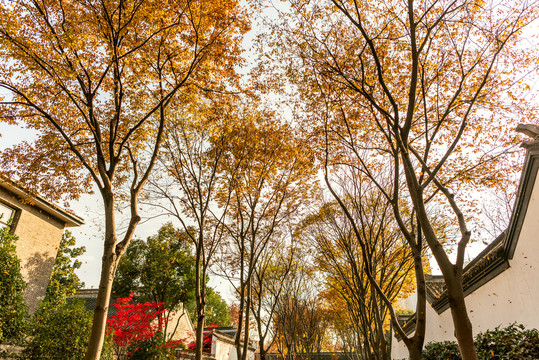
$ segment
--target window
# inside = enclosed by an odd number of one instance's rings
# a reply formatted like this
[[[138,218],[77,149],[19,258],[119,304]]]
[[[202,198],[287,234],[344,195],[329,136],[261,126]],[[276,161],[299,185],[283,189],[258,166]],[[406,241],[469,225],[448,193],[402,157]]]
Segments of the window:
[[[0,229],[6,227],[8,224],[10,220],[12,220],[15,215],[15,209],[12,208],[0,202]]]

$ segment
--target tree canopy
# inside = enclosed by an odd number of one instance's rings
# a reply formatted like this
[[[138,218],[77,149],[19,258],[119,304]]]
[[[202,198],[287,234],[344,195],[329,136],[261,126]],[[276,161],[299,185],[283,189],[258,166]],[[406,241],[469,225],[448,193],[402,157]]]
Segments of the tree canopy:
[[[477,237],[477,202],[482,192],[509,188],[519,167],[515,150],[518,140],[512,131],[518,121],[537,122],[537,104],[529,101],[538,66],[537,51],[525,43],[526,27],[536,19],[539,5],[536,1],[487,2],[480,0],[371,1],[329,0],[289,0],[282,9],[264,1],[212,0],[55,0],[46,2],[0,0],[0,89],[8,94],[0,101],[0,121],[25,127],[36,132],[35,141],[20,143],[2,152],[0,171],[53,199],[76,199],[84,192],[98,190],[104,205],[104,249],[98,297],[86,359],[97,360],[101,351],[111,290],[124,297],[134,290],[149,300],[165,304],[170,312],[187,302],[197,323],[195,360],[201,360],[204,322],[230,321],[225,300],[206,284],[212,269],[229,278],[239,300],[235,313],[237,358],[246,360],[252,315],[256,321],[262,358],[274,340],[283,354],[318,351],[323,347],[325,320],[332,319],[337,330],[366,357],[388,359],[386,336],[388,316],[414,360],[420,360],[426,328],[425,252],[429,253],[441,268],[460,351],[464,360],[477,360],[462,284],[466,247]],[[81,284],[72,272],[81,264],[67,259],[83,252],[65,235],[48,297],[64,298]],[[247,8],[258,10],[269,4],[279,17],[268,22],[254,44],[260,54],[249,76],[243,76],[242,42],[251,22]],[[147,240],[131,240],[142,217],[140,194],[154,209],[173,216],[183,227],[181,231],[168,224]],[[417,295],[414,333],[407,336],[393,307],[396,297],[415,288]],[[18,293],[24,285],[19,281],[11,237],[7,236],[3,254]],[[322,293],[302,285],[306,270],[314,279],[322,273],[327,287]],[[316,259],[319,274],[299,263]],[[287,108],[268,105],[283,95]],[[118,227],[116,217],[126,216],[126,228]],[[296,240],[308,249],[299,255]],[[347,317],[335,310],[346,307]]]
[[[114,297],[128,297],[133,290],[141,300],[160,303],[164,303],[166,309],[171,310],[177,309],[179,305],[194,298],[194,257],[192,253],[192,247],[187,236],[184,232],[177,229],[170,223],[166,223],[161,227],[156,235],[151,236],[146,240],[134,239],[119,263],[113,286]]]
[[[105,212],[104,252],[98,297],[86,359],[98,360],[105,334],[106,316],[114,272],[140,221],[138,197],[155,165],[168,115],[167,108],[173,101],[181,101],[179,93],[188,87],[217,88],[234,75],[234,66],[239,62],[241,35],[248,30],[248,19],[237,1],[176,0],[164,1],[106,1],[84,0],[85,1],[17,2],[2,1],[0,8],[0,88],[9,93],[0,103],[0,121],[26,126],[36,131],[36,141],[17,144],[3,153],[2,170],[34,190],[38,190],[50,198],[77,198],[82,193],[97,188],[102,198]],[[129,220],[127,229],[118,240],[115,216],[117,204],[123,200],[129,204]]]

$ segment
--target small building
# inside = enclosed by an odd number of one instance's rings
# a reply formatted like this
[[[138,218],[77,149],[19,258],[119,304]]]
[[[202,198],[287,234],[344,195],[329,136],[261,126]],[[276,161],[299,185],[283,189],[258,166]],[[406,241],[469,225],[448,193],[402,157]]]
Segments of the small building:
[[[528,328],[539,328],[539,313],[536,309],[539,296],[539,283],[537,276],[539,269],[539,199],[539,182],[537,178],[539,167],[539,141],[531,141],[523,144],[527,151],[517,196],[508,229],[499,236],[465,267],[463,285],[468,313],[472,324],[474,335],[500,326],[505,327],[516,322]],[[427,278],[427,300],[431,306],[427,305],[425,342],[455,341],[454,328],[444,282],[442,276],[432,276]],[[393,333],[392,342],[392,359],[408,359],[408,353],[403,342],[397,339]],[[415,330],[415,318],[410,317],[404,329],[409,334]],[[526,128],[535,131],[534,138],[539,139],[539,127],[527,124]]]
[[[211,347],[210,354],[217,360],[237,360],[237,354],[235,344],[235,338],[237,330],[235,327],[217,327],[210,332],[212,333],[207,335],[211,337]],[[248,345],[247,360],[255,360],[255,352],[256,348],[250,343]],[[243,348],[243,341],[239,343]]]
[[[74,227],[84,224],[83,219],[62,209],[41,197],[32,194],[9,179],[0,177],[0,228],[6,227],[11,220],[10,231],[19,237],[16,247],[16,251],[21,263],[22,276],[27,285],[24,295],[30,313],[34,312],[39,307],[39,301],[44,298],[58,250],[63,232],[66,227]]]

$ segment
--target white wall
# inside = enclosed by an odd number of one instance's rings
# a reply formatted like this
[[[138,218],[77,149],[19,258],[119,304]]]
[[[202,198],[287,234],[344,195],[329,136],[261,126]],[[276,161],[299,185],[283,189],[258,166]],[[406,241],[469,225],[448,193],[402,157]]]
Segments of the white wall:
[[[215,356],[216,360],[236,360],[237,358],[236,350],[233,344],[226,342],[220,340],[214,336],[215,341],[212,345],[212,352]]]
[[[517,244],[513,259],[509,261],[510,267],[505,271],[466,297],[468,311],[473,327],[474,335],[480,332],[493,329],[498,326],[505,326],[515,323],[522,324],[528,328],[539,328],[539,311],[537,311],[537,303],[539,296],[539,180],[534,185],[527,211]],[[439,315],[427,304],[427,327],[425,344],[434,341],[456,340],[450,310],[448,309]],[[408,353],[402,341],[400,343],[393,337],[392,342],[392,359],[399,359],[408,358]]]
[[[212,353],[215,356],[216,360],[237,360],[237,354],[235,346],[232,338],[226,335],[220,334],[213,334]],[[250,346],[247,355],[247,360],[254,360],[254,350]]]

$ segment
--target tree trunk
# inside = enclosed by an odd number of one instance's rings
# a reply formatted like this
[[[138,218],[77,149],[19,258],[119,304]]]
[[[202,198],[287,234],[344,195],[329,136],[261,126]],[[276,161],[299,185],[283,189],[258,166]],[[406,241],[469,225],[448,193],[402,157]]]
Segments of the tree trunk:
[[[408,347],[409,355],[409,359],[412,360],[421,360],[421,351],[422,349],[415,344],[412,344],[412,346]]]
[[[114,276],[114,272],[116,267],[113,260],[113,256],[109,254],[103,262],[99,289],[95,307],[91,332],[87,352],[85,358],[87,360],[99,360],[103,345],[105,333],[110,297]]]
[[[118,260],[115,251],[116,238],[115,229],[114,206],[114,199],[112,193],[107,194],[103,193],[103,198],[105,205],[105,240],[100,281],[90,336],[87,352],[85,356],[85,360],[99,360],[103,346],[111,291]]]
[[[389,355],[387,349],[388,343],[387,345],[387,340],[386,340],[383,328],[383,323],[381,323],[380,326],[381,326],[379,331],[380,331],[380,356],[381,360],[389,360]]]
[[[455,329],[455,333],[461,354],[463,360],[476,360],[478,359],[473,339],[473,335],[471,323],[466,308],[462,283],[462,267],[458,268],[449,261],[447,254],[438,240],[427,214],[421,186],[419,185],[410,159],[408,153],[403,152],[401,155],[403,162],[407,184],[415,208],[417,212],[417,217],[422,231],[429,247],[443,275],[447,290],[451,312]],[[463,238],[470,235],[461,231]],[[458,218],[458,209],[454,211]]]
[[[475,345],[473,339],[472,325],[467,311],[462,287],[459,283],[454,286],[447,285],[449,302],[450,307],[455,330],[455,335],[457,339],[462,360],[478,360]]]
[[[416,304],[416,321],[415,332],[411,340],[411,344],[408,348],[410,359],[414,359],[420,360],[421,356],[421,352],[424,344],[426,325],[426,287],[425,276],[422,262],[421,251],[421,244],[418,240],[418,247],[412,247],[414,262],[414,268],[416,276],[417,301]]]
[[[197,300],[197,319],[196,338],[195,359],[197,360],[201,360],[202,358],[203,349],[204,331],[204,319],[205,321],[204,311],[203,307],[201,308]]]
[[[203,245],[202,234],[201,234],[197,245],[196,264],[195,292],[197,323],[196,327],[195,360],[202,360],[205,321],[205,278],[204,274],[201,274],[201,260],[202,253],[201,248]]]
[[[244,270],[245,266],[244,261],[244,252],[245,248],[244,241],[245,241],[243,237],[241,237],[240,260],[240,267],[239,271],[240,275],[240,291],[239,298],[240,302],[238,314],[237,330],[235,338],[236,359],[241,360],[242,356],[241,335],[243,323],[243,319],[245,308],[245,277]]]
[[[452,264],[448,266],[439,265],[444,277],[447,290],[449,305],[455,330],[455,335],[461,354],[462,360],[478,360],[477,352],[475,347],[471,322],[469,318],[466,306],[462,282],[462,269],[456,269],[456,266]],[[438,264],[442,263],[438,260]]]
[[[259,300],[257,308],[257,312],[253,314],[256,320],[259,339],[258,344],[259,342],[260,360],[265,360],[267,351],[265,348],[265,337],[267,337],[263,334],[262,327],[262,323],[261,316],[262,318],[261,309],[261,300],[262,296],[259,296]],[[260,291],[261,295],[262,291]]]
[[[245,330],[244,337],[244,341],[242,355],[241,360],[247,360],[247,357],[249,345],[249,331],[250,317],[249,317],[251,301],[251,284],[250,275],[247,281],[247,289],[246,302],[245,315],[246,313],[245,319],[244,332]]]

